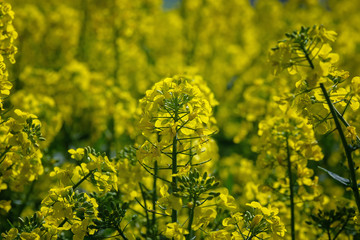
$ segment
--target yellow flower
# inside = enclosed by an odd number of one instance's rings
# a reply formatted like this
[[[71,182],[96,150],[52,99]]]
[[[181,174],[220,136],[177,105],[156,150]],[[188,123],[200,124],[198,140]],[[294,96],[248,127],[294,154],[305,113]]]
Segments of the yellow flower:
[[[182,209],[182,199],[173,195],[168,193],[168,187],[167,185],[163,185],[160,189],[160,194],[161,198],[158,199],[158,204],[163,207],[166,208],[165,212],[170,215],[172,209],[179,211]]]
[[[245,205],[253,207],[255,216],[251,219],[251,221],[248,226],[249,226],[248,230],[252,231],[254,235],[262,234],[263,232],[271,235],[273,239],[278,239],[284,236],[284,235],[286,231],[285,226],[277,215],[279,212],[277,208],[271,208],[271,205],[267,208],[260,205],[262,204],[254,201]],[[264,219],[266,221],[261,221]],[[259,225],[260,222],[263,223]]]
[[[210,232],[210,233],[206,238],[206,240],[229,240],[233,239],[231,235],[231,233],[226,230],[217,230],[219,231],[214,231]]]
[[[72,185],[71,179],[73,174],[73,166],[71,165],[67,165],[65,164],[61,167],[63,168],[55,167],[54,166],[54,170],[48,175],[51,177],[55,177],[60,180],[63,185],[65,186]]]
[[[73,214],[72,207],[69,203],[63,202],[56,202],[53,206],[54,216],[55,218],[62,219],[64,218],[71,219],[73,218]]]
[[[327,42],[329,41],[334,42],[336,40],[337,34],[335,31],[327,30],[326,30],[324,26],[320,25],[322,26],[317,27],[315,31],[317,31],[318,35],[321,39],[323,42]]]
[[[13,240],[18,237],[18,235],[19,233],[17,228],[11,228],[8,232],[4,233],[1,234],[1,235],[4,239],[5,240]]]
[[[228,190],[226,188],[222,188],[217,191],[220,191],[219,200],[219,204],[223,206],[227,209],[231,211],[233,211],[237,209],[237,206],[234,197],[230,195],[229,194]]]
[[[9,201],[4,200],[0,200],[0,209],[3,209],[6,213],[10,211],[9,210],[11,209],[11,203],[10,199]],[[1,210],[0,212],[1,214]]]
[[[263,215],[256,215],[252,220],[250,225],[250,229],[252,229],[260,223],[263,218]]]
[[[71,231],[72,231],[74,235],[73,238],[75,240],[83,240],[86,234],[87,234],[88,226],[91,220],[89,219],[85,219],[82,221],[78,221],[74,223],[71,227]]]
[[[40,236],[36,233],[32,232],[31,233],[23,232],[20,236],[21,240],[40,240]]]
[[[81,161],[85,153],[85,152],[84,148],[79,148],[75,150],[74,149],[70,149],[67,151],[71,154],[71,158],[77,160],[77,161]]]
[[[176,223],[169,223],[166,225],[166,229],[164,233],[164,235],[168,238],[176,240],[184,240],[185,238],[184,234],[185,235],[189,233],[185,228],[180,227],[180,225],[179,224],[175,222]]]
[[[353,126],[348,126],[347,129],[348,133],[347,133],[346,137],[350,138],[352,141],[356,141],[357,137],[356,128]]]
[[[204,208],[200,206],[196,207],[194,211],[195,211],[194,216],[194,221],[192,225],[192,229],[195,231],[202,227],[204,228],[211,222],[216,218],[217,213],[215,209],[213,208]]]
[[[352,88],[354,93],[358,96],[360,97],[360,78],[359,76],[355,76],[357,77],[354,77],[351,81]]]

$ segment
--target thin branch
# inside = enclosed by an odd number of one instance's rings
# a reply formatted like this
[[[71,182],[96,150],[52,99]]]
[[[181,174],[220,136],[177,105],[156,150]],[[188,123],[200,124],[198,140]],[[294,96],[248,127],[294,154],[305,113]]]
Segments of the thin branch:
[[[352,150],[348,144],[347,143],[344,133],[342,129],[339,121],[338,118],[343,119],[342,121],[347,123],[340,114],[333,105],[331,101],[323,84],[322,82],[320,85],[321,88],[328,105],[333,116],[336,127],[338,130],[345,152],[346,157],[348,162],[348,166],[350,174],[350,179],[351,179],[350,183],[352,188],[356,203],[359,212],[360,210],[360,197],[356,176],[354,163],[352,157],[352,153],[351,155]]]
[[[294,195],[294,190],[292,174],[291,163],[291,159],[289,143],[288,134],[286,134],[286,141],[287,159],[287,163],[289,179],[290,195],[290,201],[291,219],[291,239],[294,240],[295,240],[295,214]]]
[[[151,172],[138,160],[139,163],[147,172],[153,176],[156,176]],[[157,178],[168,183],[172,183],[171,182],[165,179],[158,176],[155,177]]]

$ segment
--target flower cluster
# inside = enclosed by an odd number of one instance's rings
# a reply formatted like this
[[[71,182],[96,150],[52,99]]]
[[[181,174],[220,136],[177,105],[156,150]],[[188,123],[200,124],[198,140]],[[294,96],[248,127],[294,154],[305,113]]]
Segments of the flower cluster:
[[[140,101],[140,105],[143,112],[139,123],[139,127],[146,140],[144,144],[139,148],[138,156],[144,163],[150,164],[154,161],[158,161],[159,165],[171,164],[167,159],[171,158],[172,154],[179,154],[178,164],[185,165],[192,164],[192,157],[201,151],[202,145],[208,141],[208,137],[216,131],[213,126],[212,109],[210,103],[207,99],[205,93],[200,90],[196,83],[192,85],[192,78],[185,76],[175,76],[172,78],[167,78],[157,83],[152,89],[147,91],[145,97]],[[178,142],[174,149],[174,139]],[[194,144],[196,139],[200,140]]]
[[[1,181],[5,184],[3,189],[7,189],[6,185],[9,185],[11,190],[21,192],[24,188],[24,183],[31,182],[38,178],[37,177],[43,173],[43,169],[41,161],[42,154],[39,148],[39,143],[37,142],[44,140],[40,131],[40,124],[35,115],[29,114],[16,109],[13,116],[8,118],[5,123],[1,125],[1,130],[3,137],[1,144],[2,155],[1,162]]]
[[[273,66],[275,73],[280,73],[283,69],[287,69],[290,75],[298,75],[300,79],[295,84],[295,90],[289,93],[283,92],[281,97],[274,99],[286,108],[286,102],[290,102],[304,117],[308,118],[310,123],[315,127],[318,132],[323,134],[333,129],[332,121],[329,121],[329,115],[330,111],[328,107],[319,84],[323,84],[327,90],[331,100],[337,107],[340,112],[347,110],[348,106],[353,112],[359,108],[359,103],[357,98],[353,97],[355,93],[347,86],[349,72],[337,69],[336,64],[339,59],[338,54],[332,52],[332,48],[330,43],[335,41],[337,34],[333,31],[326,30],[323,26],[315,26],[311,28],[302,27],[298,32],[295,31],[290,34],[286,34],[287,39],[279,42],[276,47],[271,50],[269,59]]]
[[[264,207],[259,203],[254,201],[245,205],[251,208],[243,214],[239,212],[234,212],[230,217],[223,219],[222,224],[224,229],[217,231],[211,233],[208,239],[244,239],[248,240],[255,239],[282,239],[285,235],[286,231],[284,223],[280,219],[278,215],[279,211],[277,208],[273,208],[270,206]]]
[[[8,58],[11,63],[15,62],[14,54],[15,56],[17,49],[14,44],[14,40],[16,39],[18,35],[13,26],[14,13],[11,8],[11,4],[4,2],[0,2],[0,27],[1,31],[0,38],[0,81],[0,99],[1,97],[0,107],[2,110],[3,106],[3,98],[9,95],[12,87],[12,83],[8,79],[8,74],[4,60],[5,57]]]
[[[303,200],[325,200],[321,197],[321,191],[314,189],[318,182],[318,176],[311,180],[314,171],[307,168],[307,160],[321,161],[323,157],[312,132],[312,128],[322,135],[336,130],[339,134],[339,139],[344,150],[350,175],[349,179],[342,177],[335,173],[320,167],[324,171],[331,177],[352,190],[358,210],[360,209],[360,196],[358,188],[356,170],[352,152],[359,148],[360,139],[357,135],[355,123],[356,116],[355,111],[359,109],[359,104],[357,96],[357,77],[354,77],[350,84],[349,77],[349,72],[338,69],[336,65],[339,58],[338,54],[332,53],[330,43],[335,41],[337,34],[333,31],[328,31],[322,26],[309,28],[303,27],[298,31],[286,35],[287,39],[279,42],[277,46],[270,53],[270,61],[275,69],[274,73],[280,73],[284,68],[288,70],[289,74],[297,76],[299,80],[295,84],[295,89],[288,92],[282,92],[283,97],[275,97],[280,109],[288,115],[292,112],[295,117],[275,120],[285,124],[274,123],[267,126],[270,122],[261,122],[259,126],[259,135],[269,132],[276,135],[283,134],[285,138],[286,146],[276,143],[276,147],[283,148],[277,153],[266,152],[270,158],[274,157],[281,163],[285,156],[288,161],[288,172],[290,188],[290,197],[292,209],[292,232],[294,232],[294,185],[302,195],[305,191],[306,187],[313,186],[312,193],[304,195]],[[295,164],[297,180],[296,184],[292,180],[293,171],[290,166]],[[297,153],[294,157],[290,156],[292,151]],[[288,126],[292,126],[289,132],[287,130]],[[272,142],[282,137],[276,137]],[[330,237],[330,227],[327,233]],[[297,117],[297,113],[304,117]],[[324,230],[326,225],[321,225]],[[301,126],[307,126],[308,130]]]
[[[14,56],[18,49],[14,45],[14,41],[17,37],[17,33],[12,24],[14,18],[14,14],[9,3],[0,2],[0,26],[1,30],[0,43],[0,109],[0,130],[1,134],[0,143],[0,192],[6,196],[0,200],[0,215],[5,215],[10,212],[13,204],[12,199],[10,196],[16,192],[23,192],[25,187],[28,183],[33,182],[38,179],[39,175],[43,174],[44,170],[41,160],[43,155],[39,148],[40,141],[44,141],[41,131],[41,124],[37,116],[17,109],[11,109],[5,99],[10,95],[10,91],[13,85],[8,79],[8,74],[6,65],[3,57],[7,57],[11,63],[15,62]],[[25,206],[26,203],[22,202],[20,206]]]
[[[108,192],[118,192],[118,180],[117,176],[118,172],[115,167],[115,163],[111,161],[104,154],[96,153],[94,149],[88,148],[79,148],[75,150],[70,148],[71,158],[77,161],[76,165],[61,168],[55,167],[50,176],[56,179],[58,183],[57,186],[50,189],[48,195],[42,200],[40,209],[36,214],[42,218],[41,222],[35,227],[28,227],[24,229],[20,227],[11,229],[5,236],[6,239],[11,239],[13,232],[17,232],[16,236],[20,236],[25,232],[36,236],[40,234],[38,230],[41,229],[47,238],[45,239],[55,239],[59,234],[71,232],[73,239],[84,239],[84,236],[97,234],[96,228],[99,232],[98,224],[103,224],[104,212],[107,209],[99,208],[99,203],[109,200]],[[90,195],[85,192],[77,190],[81,187],[83,190],[87,189],[97,191]],[[117,232],[121,221],[116,225],[109,225]]]

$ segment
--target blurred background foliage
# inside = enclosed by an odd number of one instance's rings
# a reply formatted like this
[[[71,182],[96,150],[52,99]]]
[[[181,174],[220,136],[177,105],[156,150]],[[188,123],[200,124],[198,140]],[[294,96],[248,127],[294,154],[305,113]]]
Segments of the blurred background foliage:
[[[358,65],[360,60],[354,57],[360,50],[357,11],[357,2],[351,1],[340,2],[336,1],[299,0],[287,1],[207,1],[203,0],[187,1],[163,1],[157,0],[119,1],[113,0],[99,2],[90,0],[68,1],[29,1],[14,0],[12,5],[16,15],[14,23],[19,35],[17,44],[19,53],[9,73],[15,83],[11,104],[36,113],[43,123],[47,149],[54,155],[56,151],[91,144],[111,154],[124,143],[132,143],[136,129],[132,120],[138,100],[153,83],[164,77],[180,73],[200,74],[205,79],[220,104],[214,112],[220,128],[218,137],[221,155],[228,155],[234,151],[250,156],[251,135],[256,131],[257,122],[267,114],[268,101],[280,86],[274,84],[274,79],[269,72],[267,57],[269,49],[288,32],[301,26],[324,25],[340,34],[333,47],[334,51],[341,54],[340,66],[354,75],[359,74]]]
[[[181,73],[192,75],[197,74],[203,77],[219,103],[213,111],[220,132],[215,136],[220,160],[213,163],[213,170],[227,188],[244,203],[254,199],[270,200],[257,190],[265,175],[256,162],[262,140],[258,133],[258,124],[273,112],[276,107],[273,97],[292,87],[288,84],[294,80],[284,76],[273,77],[267,60],[269,51],[284,34],[304,26],[322,25],[338,33],[338,40],[332,45],[333,51],[340,54],[339,67],[350,72],[351,77],[360,74],[360,20],[359,15],[360,1],[314,0],[290,0],[286,1],[270,0],[175,0],[171,1],[151,0],[61,0],[13,0],[11,4],[16,15],[13,23],[18,33],[16,63],[9,67],[9,75],[14,85],[7,106],[30,112],[38,116],[42,124],[43,135],[46,139],[42,144],[45,173],[66,162],[68,149],[89,145],[114,157],[127,144],[136,144],[138,134],[138,101],[154,83],[165,77]],[[317,137],[325,155],[320,164],[331,169],[338,168],[338,173],[345,172],[336,136],[330,135],[325,138]],[[40,193],[46,192],[48,187],[41,176],[33,188]],[[342,187],[335,187],[328,194],[341,197],[348,195]],[[39,205],[42,194],[31,198],[28,209]],[[323,186],[329,184],[323,174],[320,180]],[[309,161],[309,167],[317,171],[315,162]],[[359,120],[352,123],[359,129]],[[26,208],[21,214],[27,215]]]

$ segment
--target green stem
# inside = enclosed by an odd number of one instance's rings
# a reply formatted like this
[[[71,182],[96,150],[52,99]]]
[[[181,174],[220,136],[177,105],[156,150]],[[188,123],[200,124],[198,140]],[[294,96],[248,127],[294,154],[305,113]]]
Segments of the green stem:
[[[327,230],[328,239],[331,240],[330,228],[329,230],[329,228],[325,229]]]
[[[336,113],[341,122],[347,127],[351,126],[350,125],[344,118],[342,114],[334,107],[334,110]],[[360,139],[359,136],[356,135],[356,140],[357,138],[358,143],[360,143]]]
[[[59,224],[58,228],[64,227],[62,226],[67,222],[67,218],[66,218]]]
[[[192,150],[193,146],[192,145],[192,141],[190,141],[189,156],[189,162],[190,166],[194,166],[192,164],[192,160],[194,155],[192,154]]]
[[[337,240],[336,239],[345,228],[347,224],[350,219],[350,215],[348,215],[345,222],[342,226],[341,228],[336,234],[333,239],[333,240]],[[357,239],[355,237],[354,235],[354,239]]]
[[[350,182],[351,186],[355,199],[358,210],[360,213],[360,198],[359,189],[358,189],[356,176],[354,163],[351,154],[352,150],[348,144],[347,143],[345,136],[338,119],[338,116],[332,103],[323,84],[319,83],[327,103],[329,107],[335,123],[337,129],[338,129],[339,133],[345,152],[345,154],[347,159],[350,175]]]
[[[293,180],[291,167],[290,150],[288,138],[288,133],[286,136],[286,140],[287,158],[287,163],[289,179],[290,195],[291,221],[291,239],[294,240],[295,240],[295,216],[294,209],[295,211],[294,202],[294,197]]]
[[[118,227],[116,229],[121,237],[125,240],[129,240],[128,239],[124,234],[122,230]]]
[[[148,210],[147,206],[145,193],[144,191],[141,183],[139,183],[139,185],[142,195],[144,203],[144,207],[146,216],[146,221],[147,235],[149,232],[150,228],[150,224]]]
[[[193,235],[192,225],[194,217],[194,212],[196,205],[196,196],[193,197],[195,198],[189,198],[191,199],[189,200],[193,202],[193,207],[189,209],[189,218],[188,229],[189,235],[188,233],[187,239],[190,240],[192,239]]]
[[[75,184],[72,188],[74,190],[83,182],[95,171],[93,170],[91,171],[85,176]]]
[[[152,195],[153,212],[152,223],[153,227],[155,226],[156,222],[156,208],[157,194],[156,190],[157,186],[157,179],[158,169],[158,165],[157,161],[155,161],[154,166],[154,170],[153,187],[153,197]]]
[[[172,193],[178,192],[177,191],[177,177],[173,175],[177,174],[177,155],[178,133],[178,128],[176,128],[175,136],[173,137],[172,152]],[[178,103],[176,99],[176,108],[174,114],[174,123],[177,123],[178,121]],[[173,209],[172,212],[172,222],[177,222],[177,211]]]
[[[1,158],[0,164],[2,164],[5,159],[6,152],[7,153],[8,153],[12,147],[13,146],[10,146],[6,147],[4,152],[0,155],[0,160]]]
[[[172,173],[173,175],[177,173],[177,133],[173,139],[173,143],[172,160]],[[177,190],[177,178],[178,177],[174,176],[172,178],[172,191],[174,194]],[[172,212],[172,222],[177,222],[177,211],[173,209]]]
[[[237,227],[239,231],[238,231],[241,235],[243,239],[243,240],[247,240],[246,239],[242,231],[241,232],[241,228],[240,228],[238,223],[236,221],[236,227]]]
[[[302,45],[301,47],[300,47],[303,52],[304,52],[306,60],[307,60],[311,68],[314,69],[314,66],[311,59],[310,58],[308,53],[305,48],[306,47]]]

